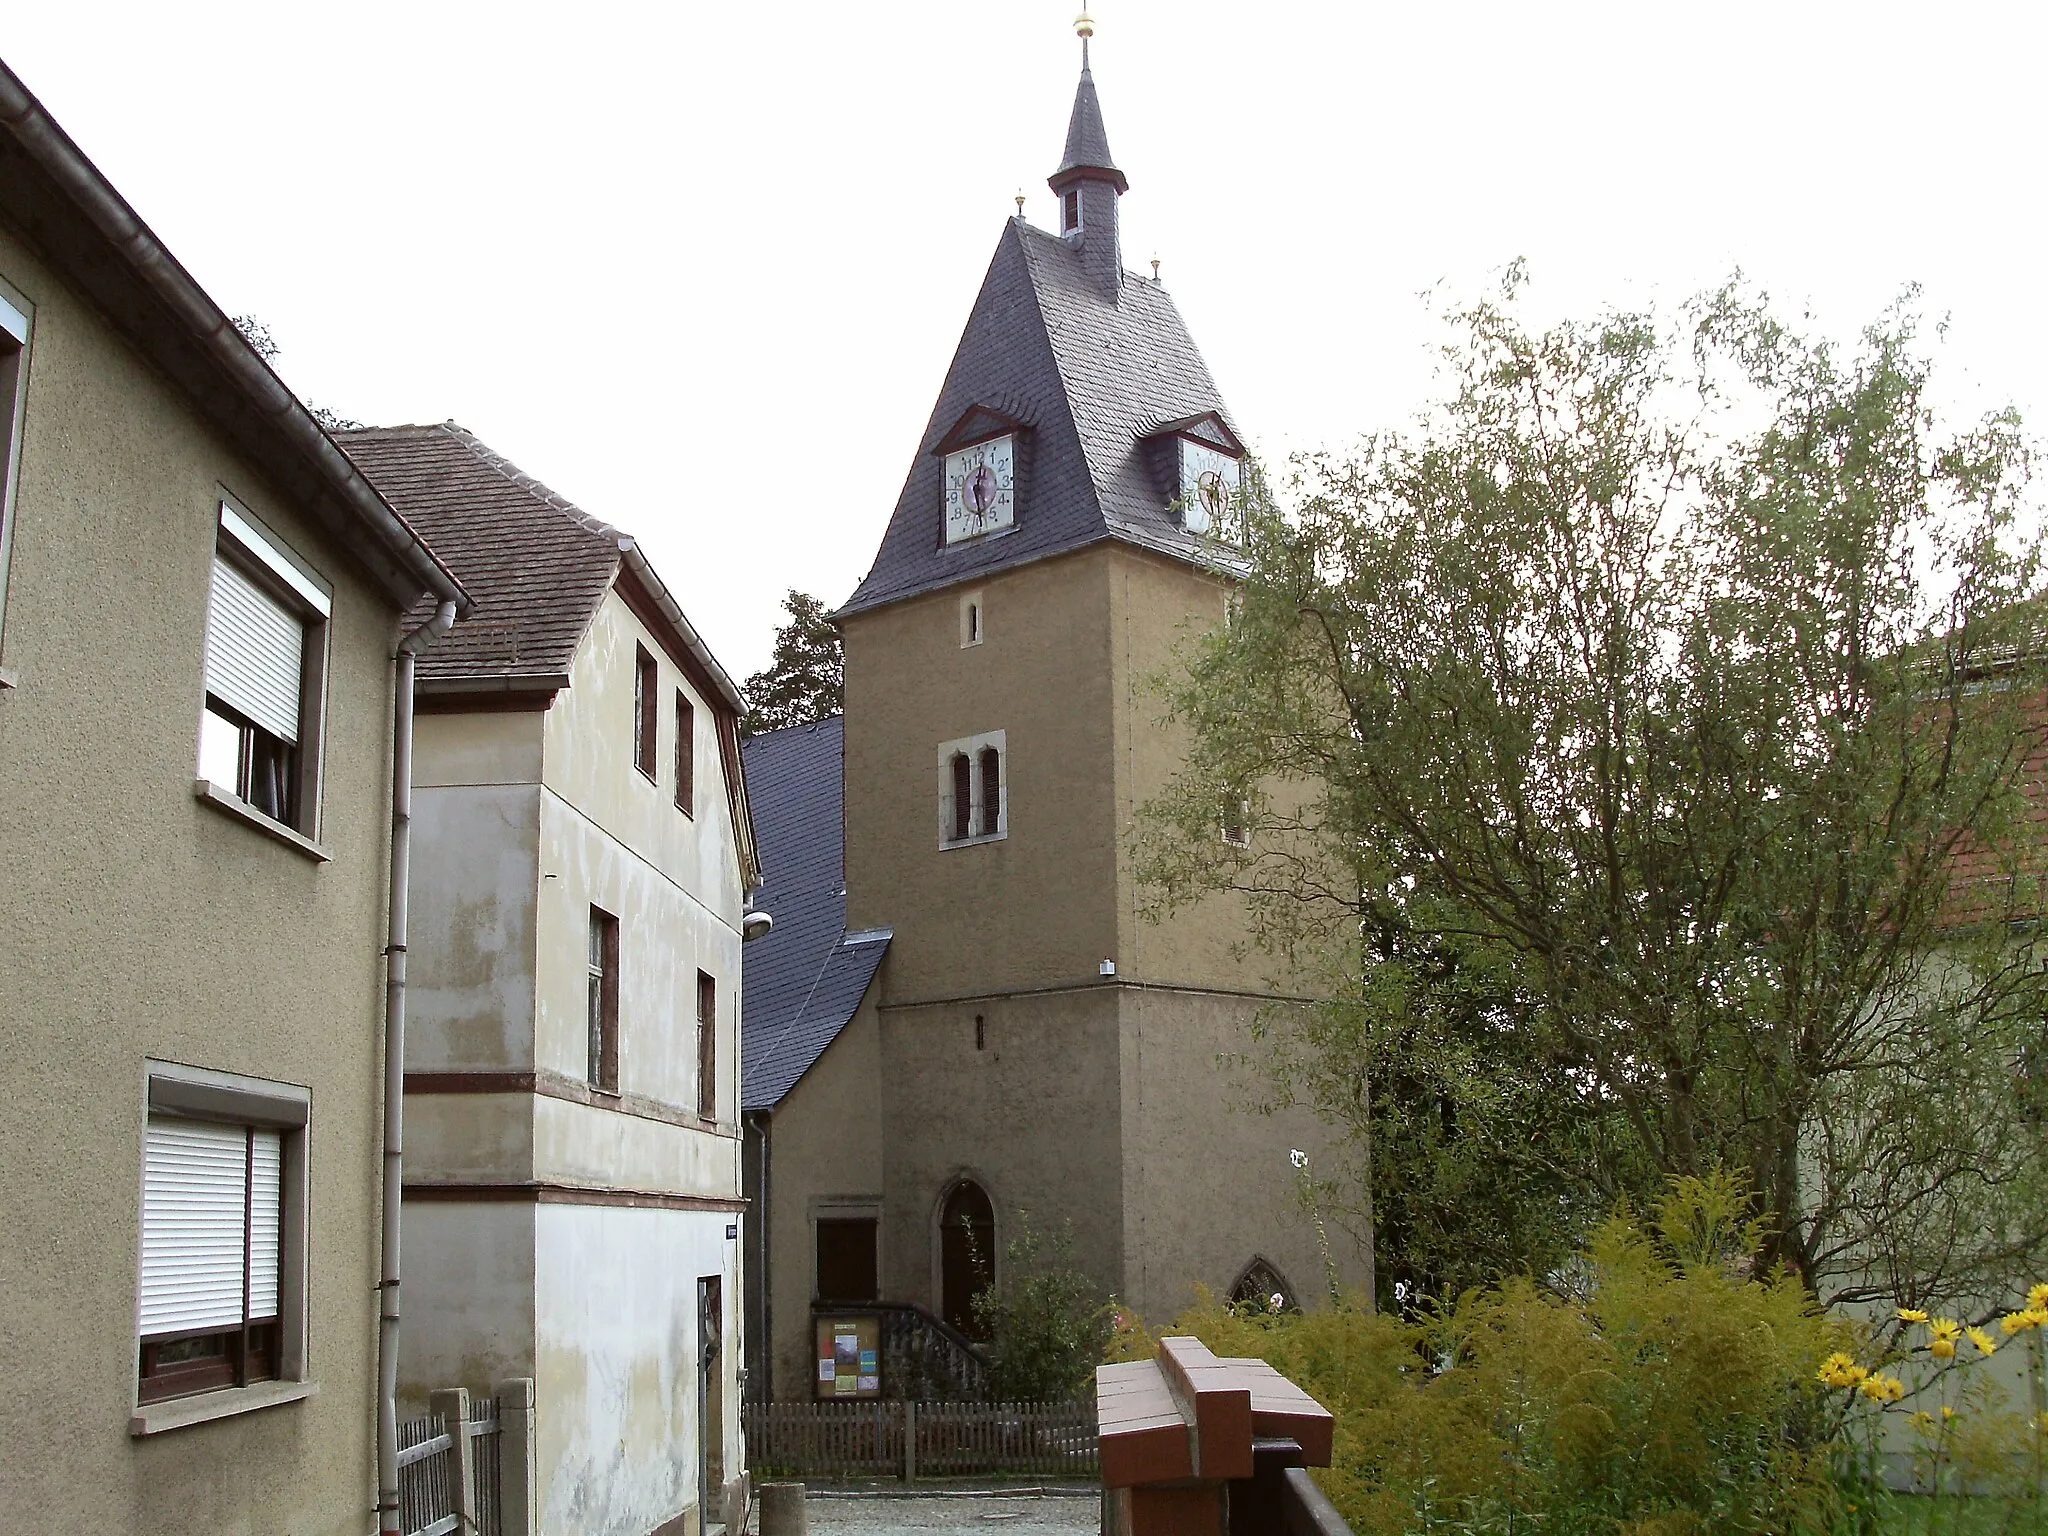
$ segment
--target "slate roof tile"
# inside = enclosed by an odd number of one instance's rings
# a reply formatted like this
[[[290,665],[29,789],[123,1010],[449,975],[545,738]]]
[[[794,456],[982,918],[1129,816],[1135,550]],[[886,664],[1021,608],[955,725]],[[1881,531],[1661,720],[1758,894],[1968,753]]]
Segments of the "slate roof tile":
[[[1185,531],[1167,509],[1179,490],[1159,472],[1144,440],[1164,424],[1213,412],[1241,437],[1169,293],[1149,279],[1126,272],[1114,303],[1091,283],[1074,243],[1013,218],[1003,232],[873,566],[840,611],[854,613],[1113,537],[1200,564],[1230,566],[1227,552]],[[1016,525],[1008,531],[947,548],[942,537],[942,461],[933,451],[956,422],[976,405],[990,406],[1032,425],[1019,439]]]
[[[760,836],[760,854],[766,882],[753,903],[775,919],[771,933],[747,945],[742,973],[742,1109],[769,1109],[780,1103],[853,1017],[889,945],[887,930],[847,934],[844,869],[843,720],[835,718],[755,736],[743,748],[744,766]]]

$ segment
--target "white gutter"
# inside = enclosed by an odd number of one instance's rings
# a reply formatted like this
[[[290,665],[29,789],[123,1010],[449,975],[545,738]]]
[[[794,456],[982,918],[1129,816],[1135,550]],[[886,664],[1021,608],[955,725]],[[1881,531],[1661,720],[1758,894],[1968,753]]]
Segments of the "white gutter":
[[[406,635],[397,647],[393,710],[392,821],[386,957],[387,993],[384,1051],[384,1142],[382,1196],[382,1254],[378,1338],[377,1507],[381,1536],[403,1536],[399,1506],[396,1407],[400,1312],[400,1244],[403,1153],[403,1085],[405,1046],[405,1001],[416,654],[424,645],[450,631],[458,604],[446,599],[431,618]]]

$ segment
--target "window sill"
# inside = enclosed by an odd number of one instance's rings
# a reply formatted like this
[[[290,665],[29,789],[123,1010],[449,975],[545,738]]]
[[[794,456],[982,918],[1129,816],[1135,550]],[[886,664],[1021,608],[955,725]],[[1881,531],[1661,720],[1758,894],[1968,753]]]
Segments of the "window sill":
[[[993,833],[977,835],[962,839],[943,839],[939,848],[946,850],[965,848],[1003,841],[1007,839],[1007,829]]]
[[[11,668],[0,667],[0,691],[13,689],[19,687],[19,675]]]
[[[240,1388],[225,1388],[185,1398],[177,1398],[139,1406],[133,1411],[129,1423],[129,1435],[139,1438],[311,1398],[320,1390],[312,1381],[271,1381]]]
[[[232,792],[209,780],[201,779],[194,783],[195,797],[216,810],[249,824],[318,863],[331,862],[332,856],[329,851],[300,832],[262,812]]]

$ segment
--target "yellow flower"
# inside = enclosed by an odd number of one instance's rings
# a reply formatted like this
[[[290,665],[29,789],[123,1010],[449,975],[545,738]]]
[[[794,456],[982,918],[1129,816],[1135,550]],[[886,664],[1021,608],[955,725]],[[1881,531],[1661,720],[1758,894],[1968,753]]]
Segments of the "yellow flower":
[[[1900,1401],[1904,1394],[1904,1385],[1898,1378],[1877,1374],[1869,1374],[1857,1383],[1857,1391],[1874,1402],[1887,1403]]]
[[[2025,1310],[2008,1314],[2000,1321],[2003,1332],[2009,1336],[2033,1329],[2048,1327],[2048,1308],[2035,1308],[2031,1306]]]
[[[1933,1358],[1944,1360],[1953,1359],[1957,1353],[1955,1341],[1949,1339],[1939,1338],[1930,1341],[1927,1347]]]
[[[1953,1343],[1962,1336],[1962,1325],[1950,1318],[1935,1318],[1929,1326],[1931,1335],[1935,1340]]]
[[[1828,1356],[1819,1369],[1818,1378],[1825,1385],[1838,1388],[1854,1387],[1868,1377],[1867,1369],[1855,1363],[1851,1357],[1845,1353],[1838,1352]]]
[[[1924,1310],[1908,1308],[1898,1308],[1897,1313],[1899,1320],[1909,1323],[1922,1324],[1929,1322],[1929,1316]]]
[[[1957,1416],[1957,1410],[1951,1406],[1947,1405],[1943,1405],[1941,1410],[1942,1418],[1946,1421],[1953,1421]]]
[[[2028,1308],[2034,1311],[2048,1313],[2048,1281],[2032,1286],[2028,1295]]]
[[[1982,1355],[1987,1356],[1995,1352],[1997,1345],[1987,1331],[1980,1327],[1973,1326],[1966,1330],[1968,1337]]]
[[[1912,1413],[1911,1422],[1915,1430],[1923,1434],[1931,1434],[1934,1429],[1934,1421],[1932,1415],[1923,1409]]]

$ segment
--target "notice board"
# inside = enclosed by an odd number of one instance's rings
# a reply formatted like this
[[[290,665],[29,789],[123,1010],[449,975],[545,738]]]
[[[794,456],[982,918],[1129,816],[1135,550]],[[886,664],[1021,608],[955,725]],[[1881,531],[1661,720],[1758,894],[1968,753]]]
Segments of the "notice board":
[[[880,1318],[876,1315],[853,1315],[816,1319],[814,1393],[818,1399],[878,1398],[881,1390],[879,1366]]]

